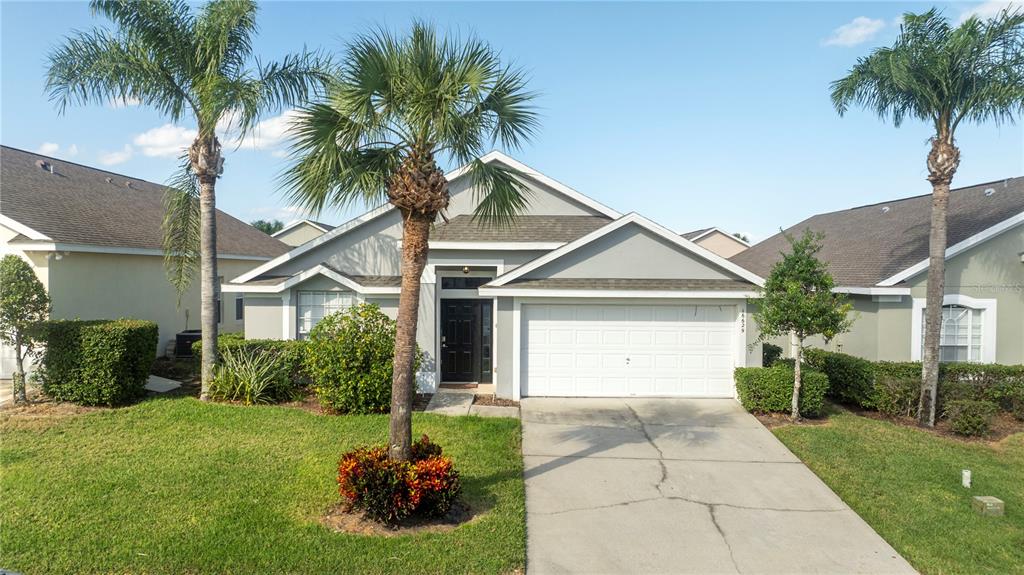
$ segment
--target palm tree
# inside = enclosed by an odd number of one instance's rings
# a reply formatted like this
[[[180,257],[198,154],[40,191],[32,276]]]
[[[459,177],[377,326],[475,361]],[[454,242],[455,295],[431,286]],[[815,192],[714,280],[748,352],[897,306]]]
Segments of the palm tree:
[[[216,133],[219,124],[228,123],[240,141],[255,127],[262,114],[306,101],[329,76],[329,61],[315,53],[303,52],[274,63],[261,63],[252,56],[252,39],[257,30],[255,1],[249,0],[213,0],[194,13],[184,0],[92,0],[91,12],[105,16],[115,24],[116,32],[101,28],[75,33],[49,55],[47,89],[63,115],[68,104],[107,103],[111,101],[135,101],[154,108],[174,122],[190,116],[196,123],[197,135],[182,159],[181,171],[172,178],[165,198],[164,245],[168,275],[180,294],[188,287],[195,272],[197,246],[201,270],[202,398],[206,398],[216,359],[217,325],[214,306],[219,288],[217,284],[215,186],[223,165],[221,144]]]
[[[919,419],[922,425],[934,426],[938,370],[938,358],[947,240],[947,210],[950,186],[960,162],[960,152],[955,143],[955,131],[962,122],[980,123],[990,121],[996,124],[1011,122],[1024,108],[1024,13],[1006,11],[986,22],[973,17],[954,28],[935,8],[922,14],[905,13],[899,36],[891,47],[879,48],[857,62],[846,77],[832,83],[832,101],[839,114],[844,114],[853,103],[872,110],[882,119],[890,119],[897,128],[908,118],[932,122],[935,130],[927,160],[928,178],[933,190],[927,285],[927,301]]]
[[[392,459],[409,459],[411,439],[411,412],[414,389],[413,369],[421,276],[427,260],[430,228],[449,203],[448,183],[436,160],[440,157],[466,166],[481,199],[474,216],[489,224],[506,224],[526,205],[525,188],[512,169],[478,160],[496,142],[507,148],[518,148],[531,137],[537,121],[523,73],[500,63],[497,52],[478,39],[461,41],[439,37],[431,27],[417,22],[407,38],[397,38],[384,30],[357,38],[348,48],[347,57],[324,100],[302,109],[294,124],[293,165],[284,173],[283,184],[293,202],[317,214],[326,206],[342,206],[360,202],[375,205],[388,201],[401,212],[403,224],[401,267],[402,276],[394,357],[389,453]]]

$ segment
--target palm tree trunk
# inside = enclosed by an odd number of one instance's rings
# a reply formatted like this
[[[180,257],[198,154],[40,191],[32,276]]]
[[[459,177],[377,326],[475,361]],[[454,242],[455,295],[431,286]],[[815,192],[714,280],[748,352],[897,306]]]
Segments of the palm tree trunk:
[[[16,363],[16,369],[12,383],[13,403],[23,403],[27,401],[26,388],[26,380],[24,368],[24,354],[20,337],[16,337],[14,343]]]
[[[217,263],[215,189],[215,177],[204,176],[200,178],[200,255],[202,354],[201,367],[201,400],[207,400],[217,358],[217,347],[218,327],[216,306],[219,292]]]
[[[421,275],[426,265],[428,254],[429,233],[433,218],[423,214],[413,214],[405,217],[402,245],[402,277],[395,338],[389,444],[389,457],[394,460],[410,460],[412,443],[411,422],[412,408],[415,389],[415,377],[414,370]]]
[[[922,386],[918,410],[919,424],[934,428],[939,368],[939,346],[940,342],[942,305],[944,294],[945,266],[945,253],[947,245],[947,214],[950,186],[959,163],[959,151],[948,136],[941,135],[933,140],[932,149],[928,157],[929,179],[933,186],[933,196],[929,245],[929,263],[927,281],[924,335],[924,347],[922,355]]]
[[[795,421],[800,419],[799,404],[799,399],[802,375],[801,371],[802,353],[802,339],[795,335],[796,343],[794,357],[795,358],[794,367],[794,384],[791,407],[791,420]]]

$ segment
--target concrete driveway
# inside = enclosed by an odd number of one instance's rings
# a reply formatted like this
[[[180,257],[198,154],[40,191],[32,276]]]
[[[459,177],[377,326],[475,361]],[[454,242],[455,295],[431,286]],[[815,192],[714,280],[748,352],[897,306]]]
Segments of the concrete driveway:
[[[537,573],[915,573],[905,561],[764,427],[732,400],[617,399],[531,399],[522,400],[528,543],[527,571]]]

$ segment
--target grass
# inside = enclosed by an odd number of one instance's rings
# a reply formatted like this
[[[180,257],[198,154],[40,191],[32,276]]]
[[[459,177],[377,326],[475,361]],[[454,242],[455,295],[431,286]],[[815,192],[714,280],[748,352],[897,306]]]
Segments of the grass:
[[[0,476],[0,568],[29,573],[420,573],[449,572],[502,573],[522,571],[525,561],[524,497],[519,422],[511,419],[454,418],[414,414],[414,434],[427,434],[446,449],[463,476],[465,502],[488,511],[482,516],[449,532],[380,537],[331,532],[317,521],[338,500],[335,465],[342,452],[361,444],[385,442],[387,416],[322,416],[284,407],[243,407],[203,403],[189,398],[149,400],[130,407],[41,420],[12,416],[1,420]]]
[[[995,445],[957,440],[888,422],[845,413],[833,416],[825,426],[782,426],[772,431],[827,484],[917,569],[925,574],[993,574],[1024,573],[1024,434],[1015,434]],[[1000,518],[982,517],[971,510],[971,498],[975,495],[993,495],[1005,501],[1006,515]],[[974,487],[969,490],[960,486],[962,469],[972,469]]]

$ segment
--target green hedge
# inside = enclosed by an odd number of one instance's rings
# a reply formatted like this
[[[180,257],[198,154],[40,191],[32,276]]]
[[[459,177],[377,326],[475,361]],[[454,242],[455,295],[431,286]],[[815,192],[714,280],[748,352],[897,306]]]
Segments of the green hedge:
[[[222,334],[218,338],[218,349],[222,354],[224,350],[254,354],[268,354],[276,357],[279,370],[286,374],[292,385],[297,387],[309,384],[309,379],[304,369],[303,363],[308,342],[303,340],[245,339],[244,334],[239,332]],[[197,341],[192,344],[193,354],[197,361],[201,360],[202,350],[202,341]]]
[[[142,395],[157,350],[159,329],[155,322],[129,319],[113,320],[51,320],[40,325],[40,336],[46,343],[39,374],[44,392],[55,399],[87,405],[113,405],[123,403]]]
[[[749,411],[757,413],[779,412],[790,413],[793,395],[794,369],[781,362],[767,368],[737,368],[735,372],[736,388],[742,405]],[[822,413],[829,382],[825,374],[811,369],[802,370],[802,380],[799,401],[799,411],[802,416],[817,417]]]
[[[828,396],[835,401],[868,409],[873,408],[875,404],[874,391],[875,372],[871,361],[849,355],[812,348],[806,350],[804,355],[806,364],[812,368],[825,374],[829,381],[829,389]]]

